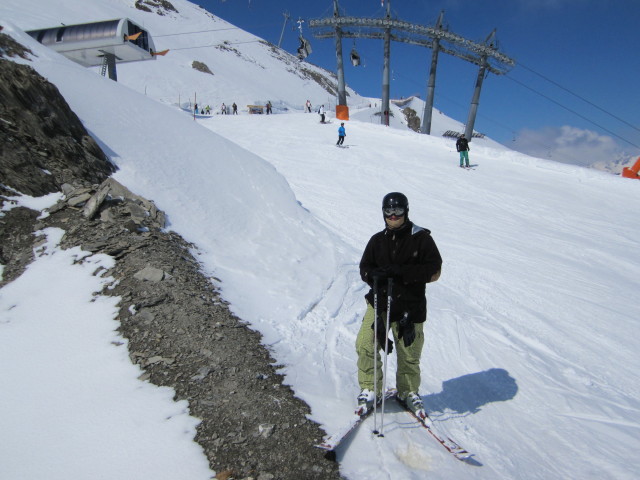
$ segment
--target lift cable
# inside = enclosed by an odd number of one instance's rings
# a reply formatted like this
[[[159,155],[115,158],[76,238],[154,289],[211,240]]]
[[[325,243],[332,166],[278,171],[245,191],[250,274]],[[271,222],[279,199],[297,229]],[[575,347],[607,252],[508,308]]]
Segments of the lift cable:
[[[511,76],[507,75],[506,77],[512,81],[537,94],[566,110],[581,118],[623,141],[636,148],[640,148],[639,146],[626,139],[615,133],[603,126],[593,121],[572,109],[563,105],[555,100],[544,94],[526,85],[522,82],[516,79]]]
[[[242,28],[235,26],[226,27],[222,28],[210,29],[195,31],[183,32],[177,33],[173,33],[157,35],[153,34],[153,38],[184,35],[203,33],[223,31],[230,30],[241,30],[246,32],[250,34],[246,28],[263,27],[269,27],[278,25],[272,22],[268,23],[264,23],[251,25],[248,25]]]
[[[235,42],[225,42],[214,44],[187,47],[175,48],[170,49],[174,51],[181,50],[185,50],[203,48],[219,47],[227,45],[234,45],[254,43],[259,43],[261,40],[249,40],[251,41]]]
[[[597,105],[585,98],[576,93],[541,74],[526,66],[519,62],[518,65],[522,67],[540,77],[559,88],[576,97],[588,104],[601,111],[632,128],[640,132],[640,128],[637,127],[614,114],[601,107]]]

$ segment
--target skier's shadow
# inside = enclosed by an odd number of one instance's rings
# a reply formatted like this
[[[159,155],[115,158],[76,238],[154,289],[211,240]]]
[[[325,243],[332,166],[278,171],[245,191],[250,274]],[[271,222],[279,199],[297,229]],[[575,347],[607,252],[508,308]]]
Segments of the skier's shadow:
[[[441,392],[422,397],[426,409],[432,418],[437,419],[437,412],[444,414],[456,414],[465,416],[469,414],[474,414],[480,411],[482,406],[494,402],[505,401],[513,399],[517,393],[518,389],[517,383],[505,369],[494,368],[485,371],[466,375],[443,382]]]

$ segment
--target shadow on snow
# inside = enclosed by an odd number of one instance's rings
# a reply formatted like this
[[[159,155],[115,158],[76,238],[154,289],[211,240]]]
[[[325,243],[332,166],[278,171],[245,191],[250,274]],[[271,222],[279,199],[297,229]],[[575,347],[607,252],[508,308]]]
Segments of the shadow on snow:
[[[518,389],[517,383],[505,369],[494,368],[485,371],[466,375],[443,382],[441,392],[428,395],[422,397],[427,411],[431,414],[432,412],[453,413],[461,415],[475,414],[480,411],[481,407],[492,402],[505,401],[513,399],[517,393]]]

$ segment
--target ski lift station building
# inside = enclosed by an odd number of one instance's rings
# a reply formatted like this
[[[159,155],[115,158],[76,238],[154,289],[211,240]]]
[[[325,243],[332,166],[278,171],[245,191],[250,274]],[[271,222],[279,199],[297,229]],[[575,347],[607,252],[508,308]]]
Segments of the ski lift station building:
[[[86,67],[108,65],[115,70],[115,62],[129,62],[155,59],[156,54],[154,44],[149,32],[128,18],[117,19],[74,25],[64,25],[25,32],[40,43],[58,52],[77,63]]]

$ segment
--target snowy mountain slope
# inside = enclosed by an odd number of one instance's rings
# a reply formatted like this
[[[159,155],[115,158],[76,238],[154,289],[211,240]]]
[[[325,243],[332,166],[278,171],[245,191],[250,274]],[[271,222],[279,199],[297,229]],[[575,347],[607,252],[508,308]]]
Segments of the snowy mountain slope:
[[[185,0],[175,0],[170,3],[176,10],[164,8],[160,2],[148,12],[135,8],[133,0],[74,0],[61,4],[49,2],[38,2],[37,15],[20,0],[8,0],[0,6],[0,18],[14,21],[16,12],[20,12],[17,24],[23,30],[52,27],[62,23],[66,25],[126,17],[145,27],[149,31],[158,51],[169,49],[169,54],[152,61],[117,65],[118,82],[166,103],[175,103],[188,101],[211,105],[217,111],[223,102],[230,106],[235,101],[241,109],[246,109],[246,105],[269,100],[277,107],[280,103],[287,108],[302,110],[306,100],[310,99],[313,105],[334,103],[335,77],[325,70],[305,62],[300,62],[295,56],[276,48],[267,42],[232,25]],[[192,68],[193,61],[203,62],[213,74],[203,73]],[[360,97],[349,91],[354,100]]]
[[[441,426],[476,454],[482,468],[457,463],[391,406],[385,420],[386,439],[371,438],[365,425],[338,458],[347,478],[425,478],[477,478],[612,478],[632,479],[640,472],[637,456],[640,405],[637,356],[640,310],[634,298],[640,262],[636,257],[639,230],[632,207],[640,201],[640,191],[635,181],[525,156],[474,139],[471,155],[476,171],[459,170],[453,141],[380,126],[369,109],[356,110],[347,126],[347,149],[335,148],[337,122],[321,126],[315,114],[215,116],[195,122],[179,109],[165,105],[165,93],[117,84],[43,49],[13,26],[9,31],[38,54],[32,65],[58,86],[82,121],[120,168],[115,177],[137,193],[154,199],[168,214],[172,228],[197,245],[205,269],[222,280],[221,289],[235,312],[264,334],[294,391],[312,407],[313,417],[331,433],[350,415],[357,389],[353,345],[364,306],[365,287],[356,268],[368,236],[383,227],[378,202],[387,191],[401,190],[409,196],[413,221],[432,230],[445,261],[442,280],[428,287],[429,317],[423,363],[423,399]],[[195,72],[172,67],[161,75],[190,86]],[[288,75],[290,83],[278,87],[293,92],[299,81]],[[13,14],[18,21],[23,9],[15,2]],[[247,96],[260,94],[257,85]]]
[[[638,467],[624,447],[593,462],[587,458],[620,435],[623,445],[634,445],[638,362],[634,355],[635,341],[624,340],[636,336],[638,307],[625,299],[635,291],[638,263],[614,253],[613,244],[626,251],[637,247],[636,228],[625,202],[639,195],[634,183],[586,170],[476,145],[471,161],[480,165],[475,172],[460,171],[452,142],[357,122],[347,125],[347,151],[334,148],[335,128],[319,130],[312,119],[297,120],[297,128],[279,139],[271,133],[288,129],[288,117],[269,118],[269,128],[259,128],[260,119],[212,118],[201,123],[246,147],[258,151],[286,177],[300,202],[339,238],[352,246],[351,261],[307,317],[311,323],[327,324],[322,352],[308,349],[314,331],[303,349],[281,348],[288,364],[314,366],[319,362],[331,376],[330,384],[346,420],[356,387],[352,370],[341,371],[356,362],[352,347],[363,306],[361,298],[365,291],[357,275],[357,261],[368,236],[382,226],[377,203],[386,192],[398,189],[409,195],[415,221],[432,229],[445,259],[443,280],[429,287],[430,315],[425,371],[426,401],[459,441],[488,461],[483,471],[430,471],[436,478],[566,478],[575,476],[575,466],[565,456],[579,457],[602,478],[625,478]],[[373,441],[366,436],[355,441],[342,459],[353,478],[369,478],[380,464],[366,466]],[[325,425],[339,425],[332,401],[314,409],[314,416]],[[396,456],[420,452],[419,433],[394,450]],[[328,386],[310,384],[299,391],[312,404]],[[447,462],[434,452],[428,452],[428,462]],[[407,478],[421,478],[419,473],[406,473]],[[256,147],[270,141],[270,148]]]

